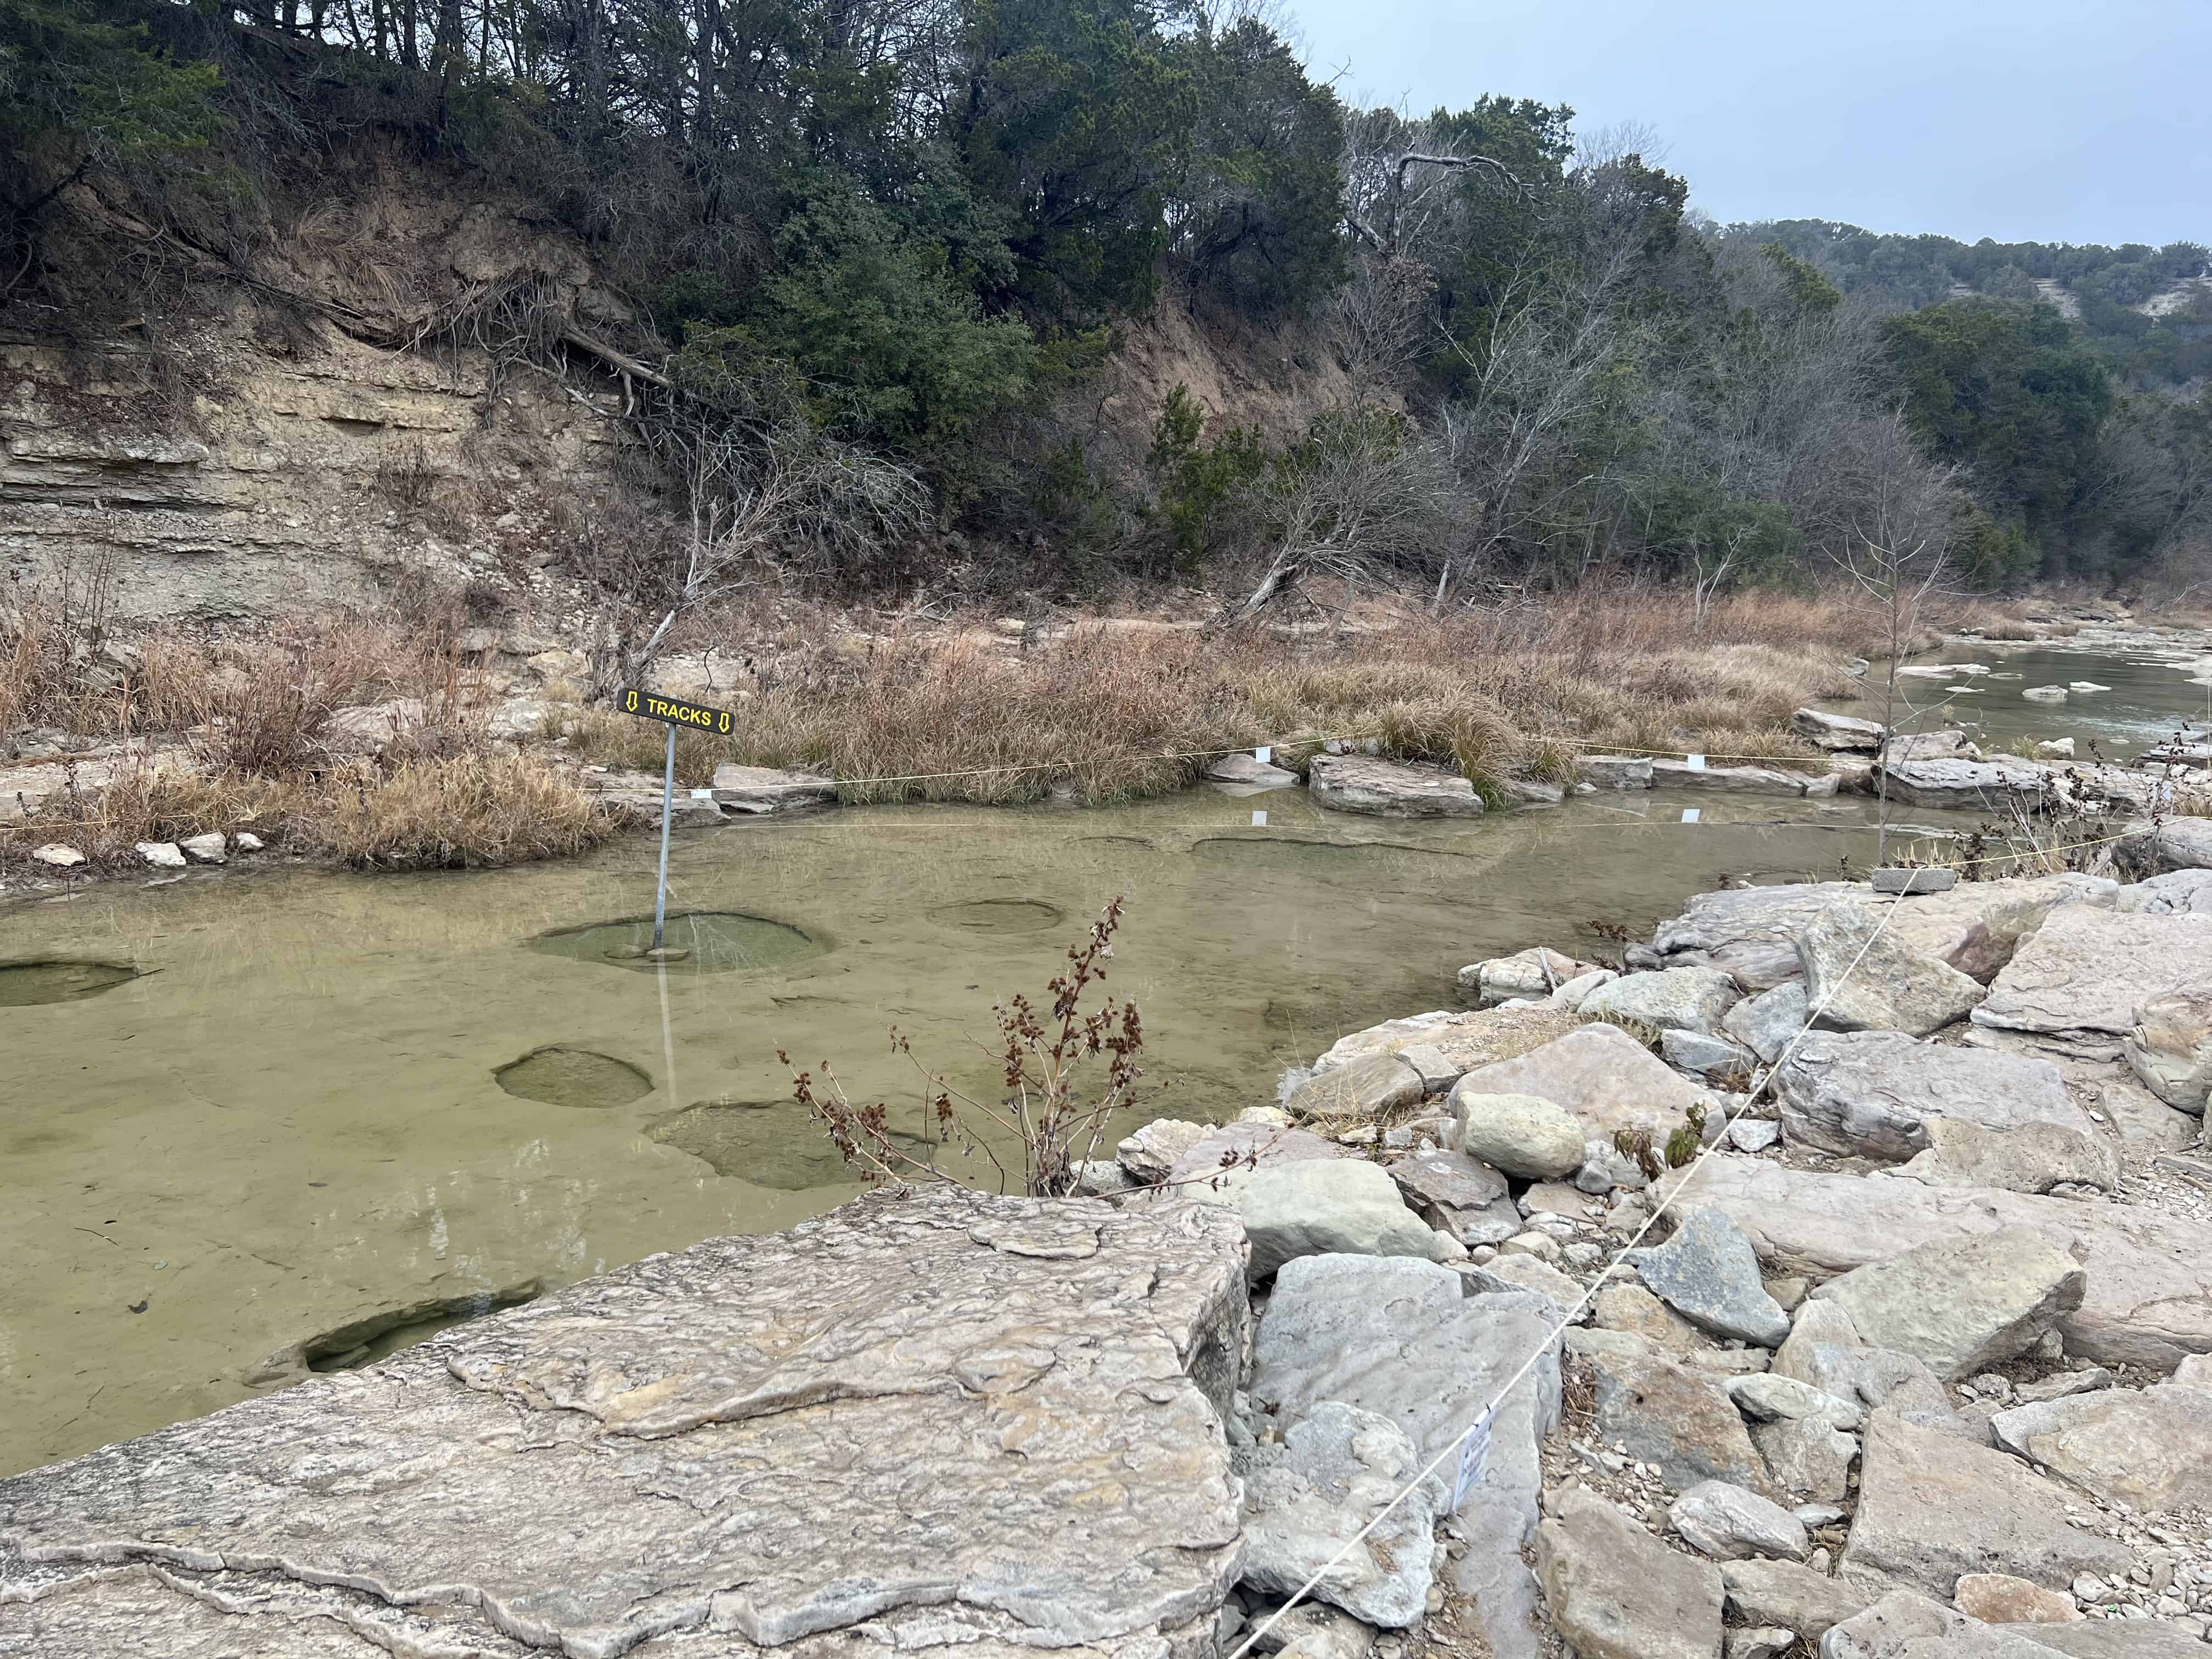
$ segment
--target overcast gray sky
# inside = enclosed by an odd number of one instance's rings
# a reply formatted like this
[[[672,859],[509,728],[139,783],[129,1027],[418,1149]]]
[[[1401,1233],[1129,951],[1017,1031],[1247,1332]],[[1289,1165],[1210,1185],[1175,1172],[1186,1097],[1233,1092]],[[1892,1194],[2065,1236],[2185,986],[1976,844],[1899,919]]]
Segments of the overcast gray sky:
[[[1572,105],[1583,131],[1635,121],[1657,129],[1670,170],[1688,177],[1693,204],[1723,220],[1820,216],[1881,230],[2076,242],[2212,240],[2212,0],[1287,0],[1317,78],[1349,66],[1337,88],[1346,97],[1427,110],[1493,92]]]

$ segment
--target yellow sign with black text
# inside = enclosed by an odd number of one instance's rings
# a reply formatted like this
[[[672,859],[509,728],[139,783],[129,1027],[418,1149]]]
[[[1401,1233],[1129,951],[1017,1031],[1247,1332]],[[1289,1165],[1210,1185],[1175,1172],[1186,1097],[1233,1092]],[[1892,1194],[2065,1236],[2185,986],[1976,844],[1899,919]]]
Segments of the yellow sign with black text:
[[[731,711],[708,708],[636,689],[625,689],[620,694],[618,706],[624,713],[684,727],[726,736],[732,732],[734,717]]]

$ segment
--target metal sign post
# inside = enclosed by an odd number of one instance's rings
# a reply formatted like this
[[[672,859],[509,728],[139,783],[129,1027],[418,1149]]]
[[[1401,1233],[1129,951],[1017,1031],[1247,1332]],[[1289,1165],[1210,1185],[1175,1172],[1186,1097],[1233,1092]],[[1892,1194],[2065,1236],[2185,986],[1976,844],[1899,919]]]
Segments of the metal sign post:
[[[672,817],[676,730],[680,726],[727,736],[733,730],[734,716],[731,711],[708,708],[634,689],[623,689],[617,700],[621,711],[638,717],[662,721],[667,725],[659,851],[652,951],[657,957],[664,949],[667,867]]]
[[[664,947],[666,878],[672,803],[672,785],[677,728],[672,724],[667,727],[664,779],[664,792],[661,812],[659,854],[652,950],[657,953]]]

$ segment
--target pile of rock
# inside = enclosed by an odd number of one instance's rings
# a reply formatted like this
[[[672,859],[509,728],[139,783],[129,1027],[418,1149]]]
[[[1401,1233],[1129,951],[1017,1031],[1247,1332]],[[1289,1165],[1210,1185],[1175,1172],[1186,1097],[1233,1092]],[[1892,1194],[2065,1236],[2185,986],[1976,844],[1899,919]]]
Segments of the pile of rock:
[[[2090,877],[2021,878],[1899,899],[1846,883],[1699,896],[1619,974],[1543,949],[1469,965],[1459,983],[1475,1009],[1399,1020],[1341,1042],[1285,1102],[1324,1145],[1357,1138],[1364,1123],[1410,1208],[1468,1249],[1443,1266],[1328,1253],[1289,1261],[1259,1326],[1263,1355],[1279,1309],[1291,1320],[1298,1369],[1260,1367],[1255,1436],[1292,1435],[1331,1401],[1403,1422],[1415,1408],[1390,1391],[1496,1364],[1492,1350],[1461,1334],[1520,1305],[1562,1335],[1559,1425],[1548,1430],[1549,1349],[1504,1445],[1536,1461],[1537,1523],[1527,1534],[1526,1475],[1445,1525],[1431,1617],[1472,1621],[1497,1655],[1540,1653],[1553,1632],[1579,1656],[2011,1655],[2200,1652],[2212,1615],[2212,1236],[2199,1204],[2165,1205],[2149,1176],[2197,1137],[2212,1059],[2212,927],[2194,910],[2197,866],[2134,887]],[[1618,1148],[1687,1127],[1693,1105],[1727,1137],[1695,1170],[1649,1176]],[[1731,1083],[1759,1082],[1757,1103],[1705,1088],[1725,1057]],[[1432,1457],[1469,1417],[1406,1437]],[[1344,1286],[1316,1340],[1311,1286]],[[1246,1586],[1252,1617],[1266,1609],[1283,1573]],[[1460,1302],[1420,1302],[1449,1273],[1464,1283]],[[1332,1522],[1340,1542],[1365,1522],[1357,1504]],[[1535,1587],[1518,1577],[1522,1539],[1533,1546]],[[1339,1609],[1391,1629],[1371,1601]]]

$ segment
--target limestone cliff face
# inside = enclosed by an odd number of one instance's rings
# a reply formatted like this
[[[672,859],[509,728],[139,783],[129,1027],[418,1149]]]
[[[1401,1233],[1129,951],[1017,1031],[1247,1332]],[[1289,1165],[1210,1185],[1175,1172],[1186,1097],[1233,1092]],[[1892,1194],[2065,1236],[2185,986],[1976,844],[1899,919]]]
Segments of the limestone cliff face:
[[[623,492],[614,463],[626,440],[620,393],[606,376],[581,369],[570,382],[427,325],[522,295],[541,317],[618,320],[620,303],[592,287],[590,266],[575,248],[484,204],[444,205],[391,191],[325,223],[309,222],[258,261],[251,281],[214,271],[177,293],[169,313],[93,340],[17,333],[0,339],[0,577],[40,582],[107,580],[114,616],[127,622],[237,620],[307,605],[367,601],[412,577],[456,584],[474,576],[519,590],[550,585],[538,572],[559,560],[594,502]]]

